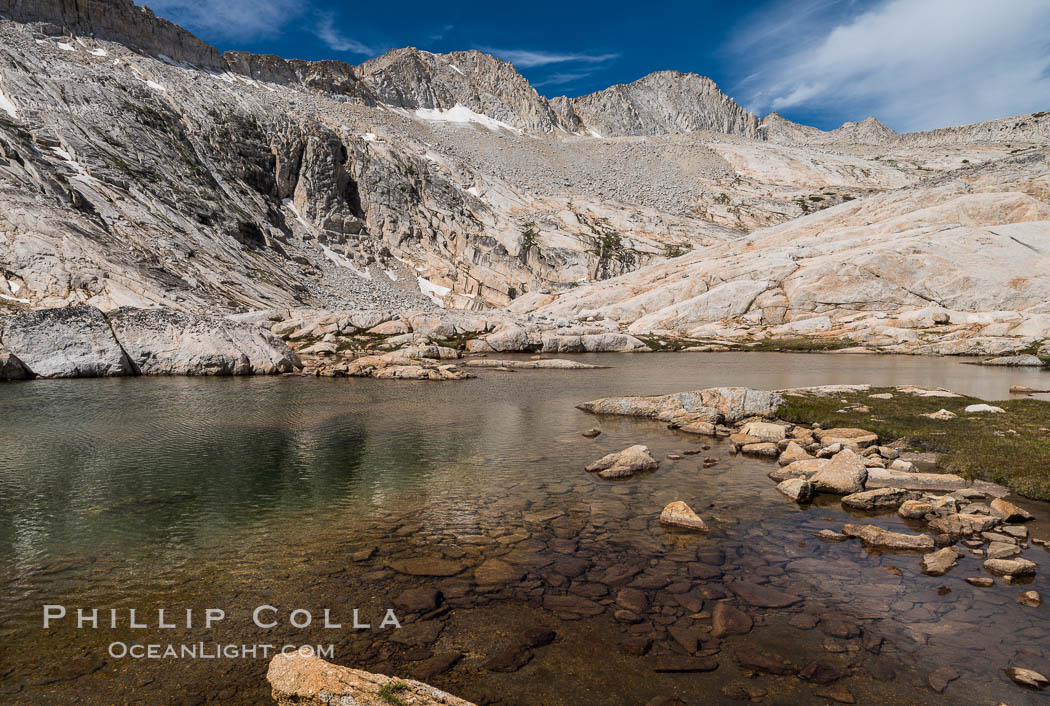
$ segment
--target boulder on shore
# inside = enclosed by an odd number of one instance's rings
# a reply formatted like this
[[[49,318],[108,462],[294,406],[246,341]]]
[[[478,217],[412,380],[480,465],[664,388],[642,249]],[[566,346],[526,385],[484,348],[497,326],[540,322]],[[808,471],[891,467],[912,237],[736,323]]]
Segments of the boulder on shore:
[[[271,686],[273,698],[279,706],[331,706],[335,704],[354,704],[362,706],[390,706],[390,694],[397,697],[400,702],[417,706],[475,706],[471,703],[424,683],[408,679],[400,679],[331,664],[315,656],[297,653],[277,654],[272,658],[267,673],[267,679]]]
[[[285,373],[301,367],[299,359],[283,340],[264,328],[224,317],[190,314],[164,309],[144,309],[125,307],[106,315],[91,305],[26,312],[0,319],[0,340],[24,369],[25,375],[45,378],[98,377],[133,375],[234,375]],[[0,375],[0,379],[11,379],[10,375]]]
[[[15,355],[32,376],[44,378],[98,377],[134,375],[133,367],[115,338],[109,323],[101,311],[94,306],[75,306],[24,312],[0,319],[0,338],[5,348]]]
[[[1021,522],[1029,520],[1033,517],[1029,512],[1011,502],[1001,498],[995,498],[990,503],[991,511],[1004,522]]]
[[[825,492],[843,495],[847,495],[863,491],[869,473],[861,457],[849,449],[843,449],[822,466],[809,480],[818,492]]]
[[[145,375],[238,375],[287,373],[302,367],[298,357],[284,341],[266,329],[216,316],[206,316],[161,309],[140,309],[125,307],[110,313],[108,317],[117,341],[128,356],[137,373]]]

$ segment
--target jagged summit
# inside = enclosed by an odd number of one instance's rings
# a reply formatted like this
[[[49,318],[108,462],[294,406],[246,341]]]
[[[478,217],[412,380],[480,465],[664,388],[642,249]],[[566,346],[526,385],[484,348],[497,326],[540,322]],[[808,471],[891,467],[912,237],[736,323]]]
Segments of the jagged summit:
[[[437,54],[413,48],[405,48],[390,51],[355,68],[362,82],[380,103],[408,109],[450,110],[459,105],[503,123],[531,132],[550,132],[555,126],[555,119],[547,102],[510,63],[476,50]]]
[[[43,22],[45,33],[89,36],[117,42],[151,57],[162,57],[205,70],[231,73],[266,82],[309,88],[357,105],[445,111],[459,107],[524,132],[543,134],[558,131],[603,137],[668,135],[708,131],[796,145],[856,144],[881,145],[892,143],[937,144],[963,138],[988,142],[1048,139],[1050,131],[1043,114],[998,119],[972,125],[899,135],[873,117],[828,131],[796,123],[772,112],[761,120],[739,105],[708,77],[672,70],[657,71],[628,84],[617,84],[585,96],[545,98],[508,62],[477,50],[437,54],[410,47],[397,49],[356,66],[335,60],[308,61],[234,51],[222,53],[184,29],[127,0],[0,0],[0,15],[21,22]]]

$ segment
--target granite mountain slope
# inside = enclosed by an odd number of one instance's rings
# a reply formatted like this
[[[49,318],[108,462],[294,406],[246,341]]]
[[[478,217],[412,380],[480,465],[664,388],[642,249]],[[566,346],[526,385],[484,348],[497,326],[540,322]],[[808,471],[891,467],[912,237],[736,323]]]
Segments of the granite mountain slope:
[[[689,331],[718,323],[755,332],[826,317],[836,333],[842,317],[901,314],[931,304],[963,312],[1019,311],[1025,323],[1041,313],[1035,300],[1044,294],[1047,201],[1043,186],[1050,116],[1038,114],[902,136],[871,119],[825,132],[770,115],[759,121],[701,76],[664,71],[581,98],[544,98],[508,63],[474,50],[443,55],[403,48],[357,66],[231,52],[226,55],[128,0],[0,2],[0,118],[0,307],[19,309],[85,303],[108,311],[124,305],[204,313],[262,309],[511,308],[527,313],[605,316],[637,331]],[[846,264],[850,277],[828,274]]]

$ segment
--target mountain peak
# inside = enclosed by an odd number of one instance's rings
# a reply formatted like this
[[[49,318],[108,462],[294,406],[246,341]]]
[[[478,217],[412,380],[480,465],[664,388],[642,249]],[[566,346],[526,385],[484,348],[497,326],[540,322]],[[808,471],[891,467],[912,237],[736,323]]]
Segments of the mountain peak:
[[[632,136],[683,133],[705,130],[754,137],[758,134],[759,120],[721,91],[713,80],[702,75],[672,70],[664,70],[651,73],[627,84],[617,84],[601,91],[576,98],[556,98],[555,109],[565,121],[579,130],[602,136]]]

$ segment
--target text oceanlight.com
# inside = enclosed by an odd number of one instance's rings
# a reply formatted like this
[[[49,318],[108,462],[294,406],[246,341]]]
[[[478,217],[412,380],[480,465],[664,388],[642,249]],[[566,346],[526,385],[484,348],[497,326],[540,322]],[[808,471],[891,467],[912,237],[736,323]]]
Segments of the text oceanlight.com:
[[[324,658],[334,657],[334,645],[287,645],[263,644],[222,644],[201,642],[189,644],[150,644],[128,643],[118,641],[109,644],[108,655],[115,659],[267,659],[275,653],[288,654],[297,653],[309,656],[318,656]]]

